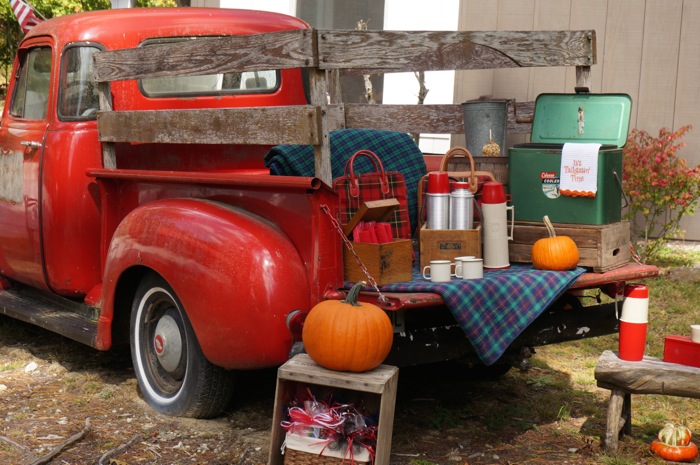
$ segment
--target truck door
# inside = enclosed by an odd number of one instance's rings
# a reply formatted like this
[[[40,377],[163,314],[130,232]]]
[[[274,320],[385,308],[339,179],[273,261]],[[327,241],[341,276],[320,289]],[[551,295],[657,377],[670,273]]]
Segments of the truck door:
[[[18,52],[0,127],[0,274],[38,288],[46,288],[42,269],[40,221],[39,217],[41,162],[50,113],[49,108],[52,72],[52,43],[46,38],[38,38],[22,45]]]

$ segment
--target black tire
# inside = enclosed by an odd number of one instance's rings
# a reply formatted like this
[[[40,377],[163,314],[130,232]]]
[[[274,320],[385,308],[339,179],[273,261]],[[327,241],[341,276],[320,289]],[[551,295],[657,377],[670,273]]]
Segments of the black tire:
[[[233,381],[234,373],[211,364],[204,356],[184,309],[173,289],[159,275],[149,274],[140,282],[132,307],[130,331],[132,361],[141,392],[147,403],[159,412],[169,415],[196,418],[210,418],[221,414],[231,399],[233,392]]]

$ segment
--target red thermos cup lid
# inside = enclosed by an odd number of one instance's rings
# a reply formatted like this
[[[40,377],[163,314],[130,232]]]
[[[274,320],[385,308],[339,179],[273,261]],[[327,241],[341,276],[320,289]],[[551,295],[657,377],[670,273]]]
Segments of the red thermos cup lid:
[[[491,181],[484,183],[482,190],[482,203],[489,204],[498,204],[506,202],[506,196],[505,191],[501,182]]]
[[[628,297],[644,299],[648,298],[648,286],[641,284],[627,284],[625,288],[625,297]]]
[[[434,171],[428,173],[428,193],[435,194],[449,194],[450,190],[448,172],[442,172]]]

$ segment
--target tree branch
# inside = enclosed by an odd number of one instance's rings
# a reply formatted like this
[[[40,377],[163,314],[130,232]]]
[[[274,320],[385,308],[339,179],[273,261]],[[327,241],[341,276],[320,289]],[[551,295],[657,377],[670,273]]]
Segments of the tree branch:
[[[63,449],[72,444],[80,440],[85,437],[91,428],[89,418],[86,418],[84,428],[79,432],[67,439],[61,443],[48,453],[36,459],[29,464],[32,465],[43,465],[49,463],[55,457],[60,454]]]

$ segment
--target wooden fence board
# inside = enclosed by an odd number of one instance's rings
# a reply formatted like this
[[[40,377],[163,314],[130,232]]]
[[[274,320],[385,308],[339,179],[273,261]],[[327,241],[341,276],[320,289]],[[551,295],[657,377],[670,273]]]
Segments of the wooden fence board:
[[[330,69],[340,68],[351,69],[357,74],[430,70],[451,70],[559,66],[594,65],[596,57],[591,45],[594,40],[594,31],[545,31],[531,32],[477,31],[471,32],[433,31],[337,31],[319,31],[318,41],[319,57],[319,67]]]
[[[94,55],[94,75],[98,82],[134,79],[149,77],[185,76],[260,70],[280,69],[315,66],[314,55],[314,35],[310,29],[216,38],[205,38],[126,49],[101,52]]]
[[[274,145],[283,143],[315,145],[319,143],[317,112],[314,106],[290,106],[284,107],[239,108],[195,110],[116,111],[110,112],[101,112],[98,116],[99,141],[106,142],[174,143],[195,144],[251,144]]]

